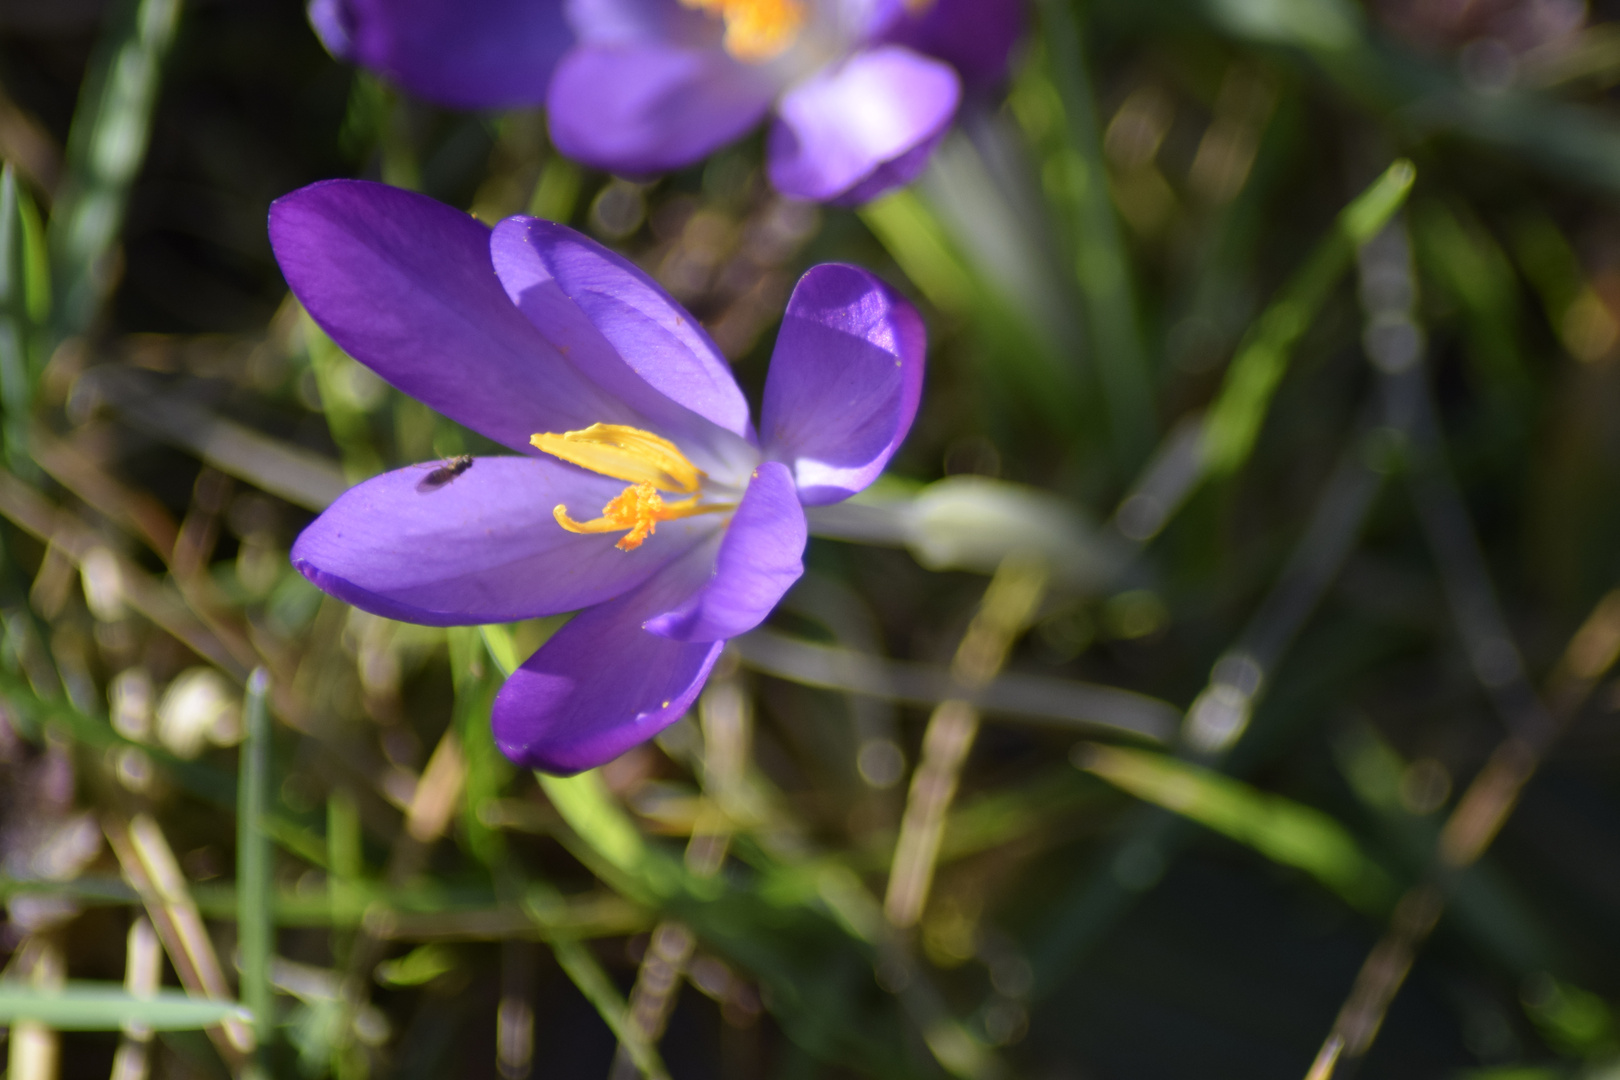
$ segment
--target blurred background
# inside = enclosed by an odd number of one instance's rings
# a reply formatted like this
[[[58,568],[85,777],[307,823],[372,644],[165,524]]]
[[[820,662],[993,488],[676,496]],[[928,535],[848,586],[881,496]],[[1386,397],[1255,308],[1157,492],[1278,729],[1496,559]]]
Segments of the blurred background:
[[[1006,83],[975,97],[919,182],[856,210],[784,202],[763,181],[758,137],[651,183],[597,175],[551,153],[542,111],[473,115],[437,110],[327,55],[293,0],[0,0],[0,900],[0,1012],[10,1080],[268,1077],[1171,1078],[1620,1077],[1620,680],[1620,363],[1620,29],[1614,5],[1573,0],[1040,0]],[[560,621],[447,631],[388,622],[321,595],[288,566],[290,542],[347,485],[389,468],[491,449],[346,358],[289,299],[264,233],[268,203],[301,184],[354,175],[420,190],[492,222],[523,211],[570,224],[638,261],[706,325],[756,403],[784,302],[803,268],[834,259],[871,267],[918,303],[930,327],[928,379],[917,424],[883,482],[814,520],[806,574],[765,627],[733,643],[694,713],[653,742],[582,778],[538,780],[500,759],[487,732],[492,693]]]

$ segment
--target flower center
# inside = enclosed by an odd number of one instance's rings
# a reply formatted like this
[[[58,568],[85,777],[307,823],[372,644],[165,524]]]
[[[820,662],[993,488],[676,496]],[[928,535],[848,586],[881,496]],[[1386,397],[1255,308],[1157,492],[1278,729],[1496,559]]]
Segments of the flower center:
[[[725,21],[724,47],[737,59],[749,63],[761,63],[776,58],[790,46],[805,20],[804,0],[679,0],[684,6],[700,10]]]
[[[701,504],[699,495],[703,474],[672,442],[649,432],[628,426],[597,423],[576,432],[534,434],[530,443],[546,453],[596,473],[628,481],[630,485],[603,507],[600,517],[582,523],[569,516],[565,503],[554,506],[554,517],[564,530],[581,534],[625,531],[615,546],[624,551],[634,550],[656,531],[657,522],[734,509],[734,504]],[[666,504],[659,491],[691,496]]]

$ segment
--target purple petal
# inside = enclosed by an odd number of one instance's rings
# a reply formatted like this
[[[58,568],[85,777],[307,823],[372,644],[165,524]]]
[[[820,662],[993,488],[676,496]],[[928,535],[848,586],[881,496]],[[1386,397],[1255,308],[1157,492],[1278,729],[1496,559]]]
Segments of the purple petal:
[[[581,42],[596,44],[613,42],[656,41],[695,47],[720,46],[723,35],[723,21],[674,0],[565,0],[565,15]]]
[[[665,42],[648,41],[579,46],[567,55],[557,69],[550,87],[549,112],[551,137],[559,152],[591,166],[620,174],[647,175],[687,166],[746,134],[764,119],[776,90],[764,69],[739,63],[719,48],[689,48]]]
[[[802,556],[807,538],[807,524],[790,471],[778,462],[764,462],[754,471],[752,480],[726,530],[710,581],[684,605],[647,621],[646,628],[649,632],[683,641],[719,641],[741,634],[759,625],[803,572]]]
[[[857,54],[840,66],[823,71],[788,91],[777,106],[778,121],[771,130],[768,149],[770,180],[785,195],[822,202],[844,195],[889,163],[938,138],[954,116],[960,97],[960,82],[952,67],[899,46],[884,46]]]
[[[841,0],[838,17],[851,28],[851,35],[854,40],[870,42],[886,38],[889,31],[900,22],[909,17],[908,7],[912,0]]]
[[[701,442],[720,452],[704,420],[752,444],[749,408],[724,358],[698,323],[652,279],[624,258],[566,227],[530,217],[513,217],[496,225],[490,248],[496,272],[510,299],[584,376],[649,419],[654,428],[691,451],[690,441]],[[749,453],[744,470],[756,459]]]
[[[924,170],[936,149],[950,129],[948,125],[940,127],[934,135],[897,158],[885,162],[852,188],[829,200],[830,204],[847,207],[857,207],[890,191],[910,183]]]
[[[553,68],[574,40],[564,17],[562,0],[311,0],[309,19],[331,52],[384,75],[424,100],[455,108],[478,109],[542,104]]]
[[[578,614],[505,682],[494,703],[492,725],[496,743],[507,756],[522,766],[565,775],[606,763],[679,719],[696,697],[725,644],[721,642],[686,643],[648,633],[641,627],[648,618],[684,602],[701,583],[713,551],[705,547],[655,577],[635,592]]]
[[[766,456],[790,464],[804,505],[834,503],[863,489],[877,477],[910,428],[920,397],[926,346],[925,328],[914,307],[866,270],[841,264],[824,264],[811,268],[801,279],[790,299],[767,377],[760,429]]]
[[[1023,31],[1025,22],[1024,0],[935,0],[921,15],[900,20],[885,38],[892,43],[904,45],[952,64],[968,87],[976,89],[998,81],[1005,76],[1012,49]]]
[[[449,417],[505,445],[530,454],[529,437],[536,432],[574,430],[599,421],[645,425],[641,418],[580,375],[510,302],[490,264],[489,230],[467,215],[421,195],[363,181],[330,181],[308,186],[273,203],[270,215],[271,244],[291,289],[311,315],[342,348],[400,390]]]
[[[576,518],[593,517],[625,484],[547,458],[481,457],[461,475],[449,479],[429,466],[408,467],[378,476],[349,490],[301,534],[290,553],[295,567],[321,589],[368,612],[426,625],[459,625],[509,621],[570,611],[602,602],[633,589],[716,531],[711,522],[698,518],[661,523],[656,533],[632,553],[617,550],[613,535],[568,533],[553,520],[552,507],[565,503]]]
[[[310,0],[307,9],[307,16],[313,28],[327,50],[335,57],[346,60],[354,60],[354,21],[351,7],[348,0]]]

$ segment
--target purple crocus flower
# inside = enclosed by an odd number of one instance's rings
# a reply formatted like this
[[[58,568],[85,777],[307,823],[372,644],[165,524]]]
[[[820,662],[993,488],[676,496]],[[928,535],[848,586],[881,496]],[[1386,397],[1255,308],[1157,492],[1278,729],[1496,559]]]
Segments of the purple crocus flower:
[[[348,491],[297,538],[291,560],[320,589],[375,614],[428,625],[482,625],[579,610],[502,688],[492,713],[496,741],[509,757],[526,766],[565,774],[602,764],[676,720],[695,699],[726,640],[759,624],[802,571],[807,506],[837,502],[864,488],[878,475],[908,430],[920,393],[926,336],[916,310],[864,269],[829,263],[807,271],[789,302],[765,388],[759,434],[725,360],[695,320],[634,265],[566,227],[520,215],[489,228],[426,197],[365,181],[328,181],[299,190],[272,205],[269,228],[275,254],[296,297],[339,345],[399,389],[523,456],[484,457],[428,473],[414,466],[383,474]]]
[[[517,104],[514,89],[547,74],[559,35],[536,27],[561,8],[578,40],[557,65],[545,93],[534,92],[523,101],[548,101],[553,141],[563,153],[592,166],[627,175],[646,175],[689,165],[752,131],[774,114],[767,140],[768,174],[776,188],[789,196],[815,201],[862,202],[916,177],[953,119],[964,91],[999,80],[1023,23],[1021,0],[313,0],[310,15],[333,51],[383,70],[428,99],[462,107]],[[453,20],[458,53],[478,59],[464,63],[412,43],[431,43],[438,26]],[[362,48],[364,29],[380,44]]]
[[[1019,0],[641,0],[570,0],[568,16],[580,40],[556,69],[548,94],[552,137],[561,152],[593,166],[628,174],[655,173],[692,163],[746,134],[774,113],[767,141],[768,174],[775,188],[790,196],[814,201],[862,202],[915,177],[957,113],[964,73],[977,83],[1000,74],[1019,28]]]
[[[562,0],[309,0],[308,18],[331,53],[382,74],[425,100],[461,109],[503,108],[542,103],[555,65],[574,40],[564,16]]]

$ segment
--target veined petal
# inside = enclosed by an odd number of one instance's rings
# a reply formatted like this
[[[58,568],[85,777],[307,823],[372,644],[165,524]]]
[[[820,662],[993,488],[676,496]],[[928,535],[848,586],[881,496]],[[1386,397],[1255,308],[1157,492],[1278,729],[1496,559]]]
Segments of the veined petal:
[[[906,158],[913,174],[923,163],[907,155],[937,139],[953,119],[960,97],[960,81],[951,66],[899,46],[882,46],[858,54],[792,88],[781,99],[769,140],[768,169],[771,182],[786,195],[823,202],[846,194],[888,164]]]
[[[834,503],[863,489],[878,476],[908,431],[919,404],[926,348],[926,331],[916,310],[869,271],[841,264],[824,264],[812,268],[801,278],[788,304],[767,377],[760,425],[765,456],[789,464],[804,505]]]
[[[807,540],[807,524],[789,469],[776,461],[762,463],[754,472],[752,480],[722,539],[711,580],[682,606],[649,619],[645,628],[654,634],[685,641],[719,641],[741,634],[759,625],[803,572],[802,556]]]
[[[472,466],[450,481],[437,482],[431,467],[408,467],[380,475],[349,490],[301,534],[290,553],[295,567],[324,591],[376,615],[428,625],[458,625],[508,621],[565,612],[596,604],[630,591],[715,533],[716,522],[703,518],[666,522],[633,554],[617,550],[607,538],[568,533],[552,519],[555,505],[592,515],[622,490],[624,483],[543,458],[491,457],[475,459]]]
[[[577,46],[558,66],[549,89],[548,113],[552,138],[559,152],[594,167],[621,174],[648,175],[684,167],[745,135],[764,119],[776,90],[764,68],[739,63],[718,47],[688,47],[660,40]]]
[[[645,632],[641,625],[655,614],[682,603],[700,586],[713,551],[706,546],[669,567],[634,592],[582,612],[562,628],[508,679],[494,702],[492,724],[495,741],[504,754],[522,766],[568,775],[604,764],[676,721],[694,701],[725,644],[721,642],[682,642]]]
[[[422,99],[455,108],[474,109],[542,104],[553,68],[574,40],[564,16],[562,0],[311,0],[309,19],[332,52],[384,75]]]
[[[577,370],[608,393],[650,419],[648,426],[691,453],[704,447],[730,460],[753,440],[748,406],[723,356],[699,324],[653,280],[627,260],[564,226],[531,217],[512,217],[496,226],[490,246],[495,270],[511,301]],[[725,431],[736,438],[718,438]],[[710,462],[697,462],[708,471]]]
[[[885,37],[888,42],[909,46],[919,52],[939,58],[954,66],[968,87],[976,89],[997,82],[1006,75],[1012,49],[1023,31],[1025,22],[1024,0],[934,0],[921,14],[899,19]]]
[[[445,415],[509,447],[533,455],[528,439],[536,432],[574,430],[599,422],[645,427],[648,423],[628,406],[579,374],[511,303],[492,269],[489,230],[467,215],[424,196],[370,182],[340,180],[314,184],[277,200],[270,209],[270,235],[274,252],[291,289],[311,315],[344,350],[399,389]]]

